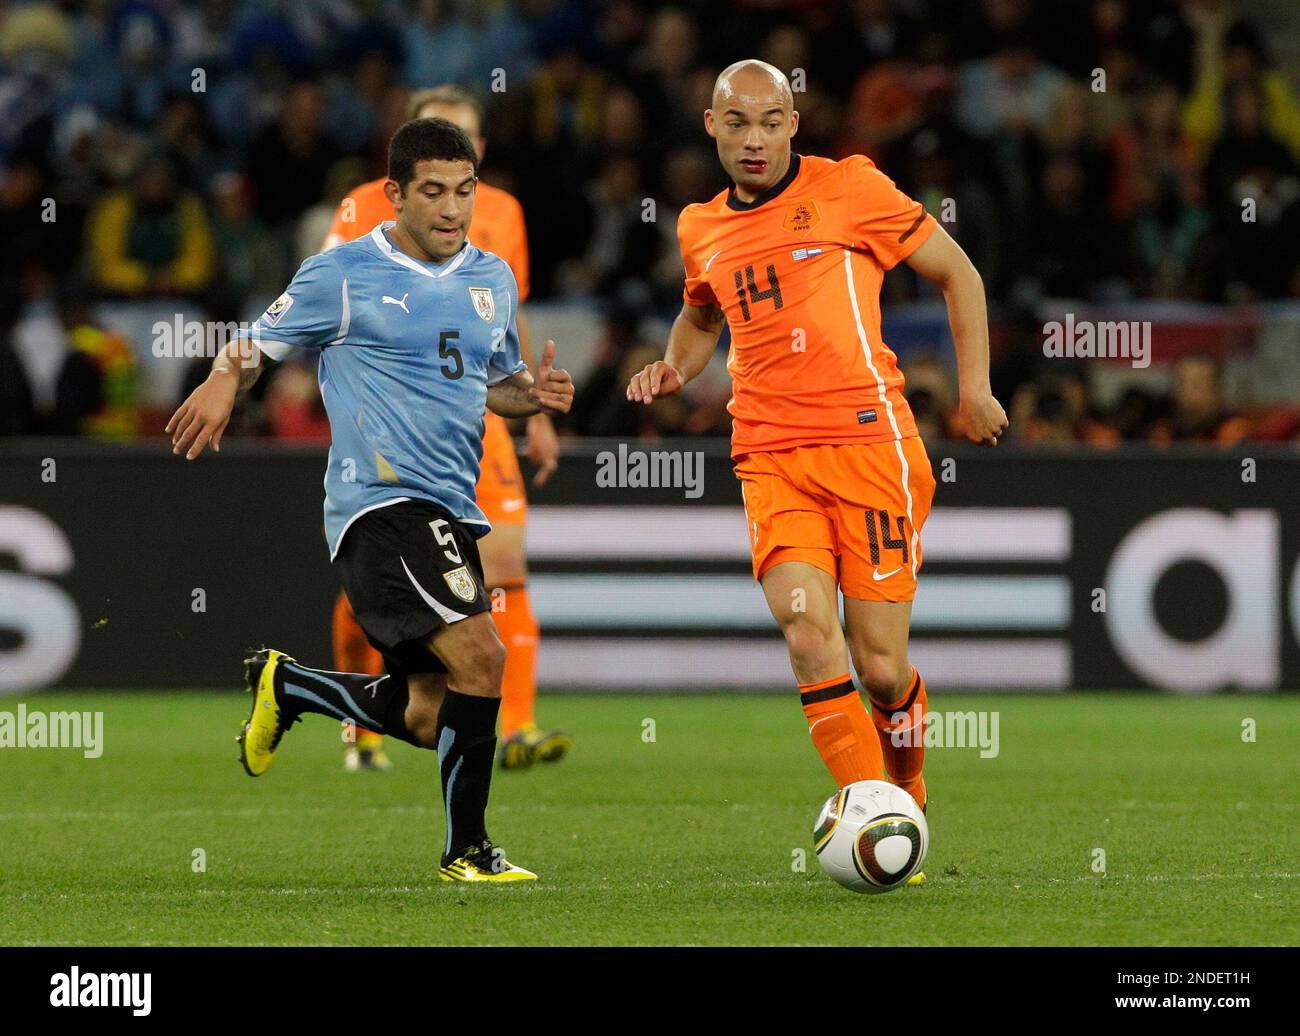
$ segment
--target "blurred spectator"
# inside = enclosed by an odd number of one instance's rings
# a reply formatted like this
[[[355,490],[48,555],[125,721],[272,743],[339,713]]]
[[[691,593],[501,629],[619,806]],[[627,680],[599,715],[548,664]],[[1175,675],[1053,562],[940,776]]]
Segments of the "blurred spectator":
[[[269,433],[275,439],[286,441],[326,444],[330,441],[329,423],[320,394],[314,369],[303,362],[297,360],[280,364],[270,375],[263,399],[264,414]]]
[[[658,238],[656,246],[657,258],[650,272],[654,297],[657,304],[670,309],[681,299],[684,268],[678,248],[676,228],[679,214],[686,205],[711,197],[721,189],[716,172],[716,161],[712,155],[697,149],[681,148],[671,153],[664,164],[664,180],[658,199],[658,208],[653,226]]]
[[[1209,274],[1209,216],[1205,210],[1186,197],[1184,185],[1147,169],[1135,169],[1131,185],[1134,208],[1125,241],[1127,252],[1124,267],[1135,292],[1141,296],[1161,298],[1205,298]]]
[[[281,291],[291,271],[283,260],[283,249],[273,239],[267,229],[254,214],[249,183],[242,175],[229,171],[214,178],[211,187],[213,214],[213,234],[218,256],[218,273],[210,297],[211,308],[222,318],[240,319],[247,303],[272,299]]]
[[[1271,66],[1261,34],[1252,23],[1235,17],[1232,5],[1221,0],[1186,5],[1197,34],[1195,49],[1196,80],[1184,112],[1185,126],[1203,157],[1225,129],[1232,89],[1244,85],[1253,87],[1261,100],[1263,121],[1270,135],[1283,143],[1300,160],[1300,102],[1285,75]]]
[[[617,380],[626,356],[639,343],[640,314],[635,310],[616,306],[606,314],[602,335],[593,358],[593,366],[586,379],[577,389],[571,411],[561,423],[581,435],[612,435],[618,422],[615,412],[620,409],[619,401],[624,387]]]
[[[139,421],[136,397],[134,358],[122,337],[99,326],[88,314],[83,287],[75,283],[65,283],[57,294],[47,270],[31,268],[23,280],[24,306],[0,321],[5,343],[0,352],[0,366],[16,377],[2,392],[6,402],[17,409],[3,421],[7,431],[20,434],[75,435],[82,434],[115,439],[135,437]]]
[[[147,158],[134,177],[130,188],[111,192],[98,203],[89,218],[87,241],[89,263],[96,287],[106,294],[129,297],[194,295],[207,287],[215,269],[215,252],[210,226],[201,201],[195,194],[178,188],[171,162],[159,153]]]
[[[1208,355],[1180,359],[1174,366],[1168,415],[1155,421],[1149,439],[1154,443],[1187,442],[1209,442],[1225,445],[1237,443],[1246,437],[1249,427],[1245,419],[1232,413],[1226,406],[1223,395],[1221,365]]]
[[[1022,384],[1013,395],[1009,409],[1010,435],[1013,441],[1030,444],[1055,444],[1084,443],[1096,446],[1111,446],[1119,441],[1118,432],[1101,419],[1092,406],[1087,381],[1078,368],[1043,373],[1033,381]]]
[[[1136,441],[1148,439],[1156,422],[1159,418],[1160,404],[1149,392],[1137,387],[1130,387],[1123,392],[1118,403],[1109,417],[1109,423],[1123,440]]]
[[[305,80],[293,84],[289,89],[279,118],[256,138],[251,147],[246,168],[255,192],[255,212],[262,223],[275,231],[291,226],[307,208],[320,198],[329,168],[337,153],[327,140],[324,131],[325,95],[321,87],[313,81]]]
[[[60,298],[60,315],[70,348],[69,361],[61,375],[58,393],[64,434],[71,432],[108,440],[131,440],[139,434],[141,417],[138,397],[136,360],[129,345],[119,333],[102,326],[92,317],[86,304],[86,293],[76,284],[65,286]]]
[[[156,127],[157,142],[171,163],[181,187],[196,192],[201,191],[214,170],[216,140],[205,110],[197,101],[194,94],[178,94],[168,100]]]
[[[559,280],[567,293],[574,295],[596,294],[612,298],[630,298],[645,303],[645,288],[638,288],[639,281],[654,265],[659,241],[654,222],[648,221],[638,162],[630,157],[612,157],[604,163],[596,180],[589,187],[586,200],[591,230],[586,249],[580,258],[565,265]]]
[[[1138,96],[1131,118],[1114,129],[1108,141],[1114,170],[1109,205],[1112,218],[1119,222],[1131,217],[1137,205],[1135,193],[1141,186],[1135,180],[1144,173],[1178,184],[1180,193],[1188,197],[1196,197],[1200,190],[1194,149],[1179,120],[1179,95],[1172,83],[1156,80],[1148,84]]]
[[[1300,169],[1288,149],[1268,133],[1263,120],[1263,98],[1256,83],[1240,83],[1229,92],[1230,113],[1227,126],[1211,153],[1206,174],[1213,212],[1223,230],[1225,241],[1225,295],[1232,301],[1286,295],[1300,265]]]
[[[461,17],[452,0],[417,0],[412,13],[403,21],[401,32],[405,55],[402,73],[405,83],[413,90],[443,82],[463,83],[470,80],[475,68],[475,54],[482,49],[484,42],[483,27]]]
[[[366,180],[364,165],[360,159],[348,158],[335,163],[329,171],[320,201],[301,215],[295,234],[296,252],[294,259],[295,264],[320,251],[321,244],[329,232],[339,205],[350,191]]]
[[[18,315],[16,297],[10,296],[0,301],[0,435],[33,435],[37,429],[35,406],[32,390],[24,366],[13,346],[14,330]]]
[[[928,441],[935,441],[957,434],[951,427],[951,416],[957,407],[957,389],[949,368],[939,356],[932,352],[912,356],[907,364],[905,393],[921,436]]]
[[[1063,74],[1040,59],[1035,52],[1033,39],[1026,32],[1014,32],[1001,39],[994,54],[961,68],[958,77],[958,117],[967,130],[977,137],[1016,136],[1046,130],[1067,83]]]
[[[1050,159],[1042,175],[1041,198],[1032,221],[1028,267],[1023,273],[1033,280],[1041,294],[1054,297],[1087,298],[1112,265],[1113,258],[1101,208],[1087,192],[1087,174],[1078,159],[1071,155],[1063,154]]]

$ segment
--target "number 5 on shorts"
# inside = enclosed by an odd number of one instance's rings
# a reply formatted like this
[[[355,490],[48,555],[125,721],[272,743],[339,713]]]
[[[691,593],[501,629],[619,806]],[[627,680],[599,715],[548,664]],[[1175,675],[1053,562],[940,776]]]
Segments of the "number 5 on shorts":
[[[454,535],[448,527],[448,522],[444,519],[437,519],[428,523],[439,545],[444,548],[444,555],[453,563],[460,566],[463,562]]]

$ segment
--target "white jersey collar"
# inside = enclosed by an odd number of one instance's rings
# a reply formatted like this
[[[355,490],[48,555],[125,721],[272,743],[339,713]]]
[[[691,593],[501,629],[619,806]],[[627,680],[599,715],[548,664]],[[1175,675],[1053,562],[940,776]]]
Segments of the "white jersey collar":
[[[382,254],[393,261],[428,277],[435,278],[443,277],[455,271],[465,260],[471,247],[467,241],[460,251],[452,258],[433,269],[394,247],[387,237],[386,231],[395,226],[395,221],[389,220],[377,224],[370,233],[371,239]]]

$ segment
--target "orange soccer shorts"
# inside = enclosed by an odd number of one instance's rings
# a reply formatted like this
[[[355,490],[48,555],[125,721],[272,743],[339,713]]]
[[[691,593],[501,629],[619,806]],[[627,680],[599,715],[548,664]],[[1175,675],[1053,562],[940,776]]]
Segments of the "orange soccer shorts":
[[[751,543],[754,577],[759,580],[775,563],[803,560],[834,576],[846,596],[858,599],[898,602],[914,600],[921,555],[920,531],[929,513],[936,483],[921,439],[915,436],[895,441],[830,445],[805,445],[777,451],[748,453],[737,459],[736,472],[741,483]]]
[[[489,411],[485,416],[485,428],[480,478],[476,490],[477,503],[493,526],[504,524],[525,524],[527,515],[527,501],[524,481],[513,441],[504,419]]]

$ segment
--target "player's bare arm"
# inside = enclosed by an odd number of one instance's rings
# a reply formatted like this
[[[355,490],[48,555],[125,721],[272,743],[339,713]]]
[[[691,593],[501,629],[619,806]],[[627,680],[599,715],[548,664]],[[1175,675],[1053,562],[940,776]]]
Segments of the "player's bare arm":
[[[531,416],[540,413],[567,413],[571,407],[574,394],[574,385],[570,374],[565,370],[554,367],[555,342],[547,341],[536,377],[525,369],[488,388],[487,407],[494,413],[507,418]]]
[[[648,404],[657,399],[677,393],[706,367],[717,345],[725,319],[722,310],[715,305],[698,306],[685,304],[670,330],[665,359],[648,365],[631,378],[625,395],[630,401]]]
[[[261,373],[263,362],[262,353],[250,339],[237,339],[227,343],[214,360],[211,372],[203,384],[196,388],[172,416],[164,430],[172,436],[174,454],[184,453],[187,460],[196,459],[209,444],[215,452],[219,452],[221,438],[228,423],[237,397],[251,388]]]
[[[919,274],[937,285],[943,292],[957,356],[960,401],[958,419],[964,433],[970,441],[989,447],[996,446],[999,437],[1007,428],[1008,420],[1002,407],[992,394],[990,385],[987,311],[982,278],[963,250],[941,226],[905,261]]]

